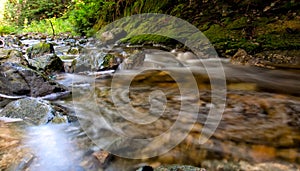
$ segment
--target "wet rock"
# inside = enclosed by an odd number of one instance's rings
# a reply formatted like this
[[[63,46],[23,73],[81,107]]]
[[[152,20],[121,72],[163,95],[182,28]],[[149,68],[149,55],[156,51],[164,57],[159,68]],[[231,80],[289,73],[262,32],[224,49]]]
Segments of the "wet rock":
[[[177,67],[181,67],[183,66],[182,62],[178,60],[174,54],[170,52],[152,49],[147,49],[149,50],[139,51],[135,51],[120,64],[118,68],[120,70],[129,70],[143,68],[155,68],[153,69],[160,68]]]
[[[67,90],[67,88],[61,85],[46,78],[46,77],[39,73],[31,69],[25,67],[18,64],[10,63],[5,63],[1,65],[0,66],[0,93],[7,95],[25,95],[35,97],[44,96],[52,93],[63,92]]]
[[[276,50],[278,51],[266,51],[259,53],[255,54],[255,58],[259,59],[265,66],[268,66],[276,68],[295,69],[299,69],[300,67],[300,51],[298,50],[280,50],[282,51]]]
[[[144,166],[140,168],[136,171],[154,171],[153,167],[149,166]]]
[[[9,62],[21,64],[27,66],[25,65],[29,65],[28,64],[27,60],[23,57],[22,52],[18,51],[19,50],[5,49],[0,49],[0,64],[2,63]]]
[[[176,58],[181,61],[185,61],[193,59],[197,59],[197,56],[191,52],[177,52],[177,57]]]
[[[74,55],[78,55],[80,53],[80,49],[75,47],[73,47],[69,49],[67,53],[68,54]]]
[[[124,60],[119,66],[118,69],[121,70],[129,70],[139,68],[143,66],[145,57],[145,53],[141,51],[134,51],[130,56],[125,59]]]
[[[231,59],[231,63],[236,64],[240,64],[245,65],[250,63],[253,58],[250,54],[249,56],[248,53],[243,49],[238,49],[238,50],[235,54]]]
[[[25,98],[15,101],[14,101],[5,106],[5,107],[0,113],[1,116],[12,118],[19,118],[30,124],[38,125],[50,123],[65,123],[67,122],[67,118],[63,116],[63,114],[55,110],[54,108],[49,102],[42,100],[34,98]]]
[[[174,171],[172,170],[179,171],[205,171],[207,170],[203,168],[193,167],[195,166],[181,165],[172,165],[168,166],[161,166],[157,168],[154,169],[154,171]]]
[[[115,28],[109,31],[103,32],[100,36],[100,40],[105,44],[112,44],[114,43],[122,38],[126,37],[127,33],[126,31],[121,28]]]
[[[102,67],[103,69],[103,64],[105,61],[105,56],[108,54],[98,49],[85,49],[85,52],[76,59],[77,61],[76,63],[75,72],[92,71],[96,71],[101,69]]]
[[[248,65],[252,65],[261,67],[274,68],[300,69],[298,68],[300,68],[300,56],[299,58],[300,51],[296,50],[286,51],[267,51],[258,53],[253,55],[249,55],[245,50],[241,49],[239,49],[236,53],[231,59],[231,63],[236,64]]]
[[[75,59],[65,59],[64,61],[63,59],[64,71],[67,73],[73,73],[75,71],[77,60]]]
[[[111,154],[106,151],[100,150],[98,151],[97,151],[92,154],[98,161],[101,166],[104,167],[106,166],[108,162],[111,158],[112,157]]]
[[[0,39],[0,46],[2,49],[5,45],[5,41],[1,38]]]
[[[290,164],[271,162],[267,162],[263,163],[252,164],[245,161],[241,161],[237,162],[229,161],[223,160],[225,161],[214,160],[210,161],[206,160],[208,161],[203,161],[202,164],[203,167],[207,168],[207,170],[222,171],[226,170],[235,171],[245,170],[250,171],[285,171],[287,170],[292,171],[296,171],[299,169],[295,166]]]
[[[4,47],[13,48],[17,48],[21,46],[22,44],[18,37],[12,36],[14,35],[11,35],[4,37],[3,42],[4,40]]]
[[[14,122],[10,122],[2,121],[2,118],[0,121],[0,147],[1,151],[0,156],[0,170],[16,170],[16,167],[14,167],[16,164],[22,162],[22,159],[25,154],[30,154],[29,150],[24,148],[20,148],[22,145],[22,139],[24,134],[23,131],[23,126],[21,122],[19,121]]]
[[[51,53],[53,54],[54,53],[54,49],[53,44],[49,43],[41,42],[37,44],[36,44],[31,47],[27,49],[27,55],[29,59],[36,58],[42,56],[46,54],[51,54]]]
[[[37,58],[29,59],[28,58],[29,65],[33,67],[34,68],[39,71],[43,71],[44,73],[48,75],[56,72],[60,72],[64,71],[64,65],[62,61],[59,57],[54,54],[48,54]]]

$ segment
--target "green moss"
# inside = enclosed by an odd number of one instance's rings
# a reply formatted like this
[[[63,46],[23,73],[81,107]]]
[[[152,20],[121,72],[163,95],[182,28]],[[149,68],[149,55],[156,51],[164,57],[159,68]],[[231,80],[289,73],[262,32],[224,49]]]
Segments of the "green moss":
[[[257,39],[257,40],[261,45],[264,50],[283,50],[296,49],[300,49],[300,42],[298,38],[296,37],[300,37],[300,36],[299,32],[298,34],[284,34],[280,35],[276,34],[268,34],[260,35]]]
[[[211,43],[216,43],[226,41],[230,38],[231,32],[225,28],[220,26],[221,25],[215,24],[211,26],[210,26],[208,30],[203,32],[205,36],[209,39]]]
[[[30,48],[27,49],[27,53],[31,55],[28,56],[33,57],[39,56],[46,53],[51,53],[53,51],[53,47],[50,46],[53,46],[49,43],[41,42],[35,45]]]
[[[237,19],[230,23],[226,22],[228,23],[227,28],[227,29],[231,29],[233,30],[237,29],[241,29],[247,26],[248,25],[247,20],[249,20],[245,17],[240,17],[242,18]]]
[[[103,59],[103,63],[100,65],[104,68],[106,68],[110,67],[111,61],[114,60],[115,56],[111,54],[109,54],[105,55],[105,57]]]
[[[134,36],[127,38],[121,40],[122,43],[139,44],[157,44],[172,45],[170,46],[180,44],[178,41],[168,37],[164,36],[149,34],[144,34],[140,35]]]

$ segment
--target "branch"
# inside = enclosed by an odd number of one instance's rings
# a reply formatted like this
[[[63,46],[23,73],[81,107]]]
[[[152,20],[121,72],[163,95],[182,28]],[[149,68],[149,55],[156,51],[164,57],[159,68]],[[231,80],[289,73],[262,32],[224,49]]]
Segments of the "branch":
[[[49,21],[51,25],[53,36],[54,37],[55,36],[55,32],[53,24],[49,18]]]

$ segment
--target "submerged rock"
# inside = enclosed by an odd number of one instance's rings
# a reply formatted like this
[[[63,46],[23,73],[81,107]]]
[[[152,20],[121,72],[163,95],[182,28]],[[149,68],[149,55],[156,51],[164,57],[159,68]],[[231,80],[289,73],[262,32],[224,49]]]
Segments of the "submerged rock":
[[[36,125],[46,124],[51,122],[54,123],[65,123],[67,122],[67,118],[62,116],[64,115],[63,114],[55,110],[53,106],[48,102],[40,99],[32,98],[26,98],[11,102],[7,105],[5,107],[0,113],[1,116],[12,118],[19,118],[24,120],[25,122]]]
[[[48,79],[43,75],[31,69],[25,67],[21,65],[12,63],[5,63],[1,65],[0,66],[0,93],[7,95],[25,95],[34,97],[38,97],[47,95],[52,93],[63,92],[67,90],[67,88],[59,84]]]

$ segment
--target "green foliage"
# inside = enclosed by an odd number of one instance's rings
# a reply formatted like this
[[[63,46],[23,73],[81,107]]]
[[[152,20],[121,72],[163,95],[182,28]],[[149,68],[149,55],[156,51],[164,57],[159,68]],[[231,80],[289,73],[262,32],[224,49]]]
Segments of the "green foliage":
[[[13,26],[6,25],[2,25],[1,23],[0,28],[0,35],[4,35],[13,33],[17,32],[17,28]]]
[[[52,28],[50,22],[50,20],[53,24],[54,29],[56,34],[68,32],[72,34],[72,35],[76,35],[77,33],[74,31],[73,26],[70,22],[70,21],[65,19],[59,18],[52,18],[50,19],[46,19],[38,21],[34,21],[29,25],[24,28],[21,32],[32,32],[43,33],[52,34]]]
[[[72,2],[71,0],[27,0],[26,1],[22,0],[9,0],[6,2],[5,9],[5,20],[10,23],[14,23],[15,25],[22,26],[27,23],[30,23],[35,20],[39,20],[56,17],[60,17],[64,15],[68,9]]]
[[[91,30],[94,25],[98,19],[98,18],[102,17],[103,18],[108,17],[109,19],[109,12],[114,2],[110,1],[96,0],[76,0],[75,3],[74,7],[72,9],[69,13],[69,18],[72,23],[75,27],[77,32],[82,34],[86,34],[90,30]]]

